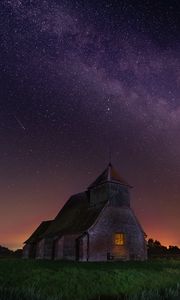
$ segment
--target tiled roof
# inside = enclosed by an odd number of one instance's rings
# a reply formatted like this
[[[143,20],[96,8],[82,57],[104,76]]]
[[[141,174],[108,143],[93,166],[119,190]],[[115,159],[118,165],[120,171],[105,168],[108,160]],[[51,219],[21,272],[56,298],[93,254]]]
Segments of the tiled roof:
[[[44,233],[42,236],[46,236],[58,235],[73,234],[82,233],[88,229],[91,225],[93,225],[105,204],[100,205],[102,206],[94,207],[90,207],[89,204],[88,192],[84,192],[72,196],[66,203],[62,209],[60,211],[54,220]]]

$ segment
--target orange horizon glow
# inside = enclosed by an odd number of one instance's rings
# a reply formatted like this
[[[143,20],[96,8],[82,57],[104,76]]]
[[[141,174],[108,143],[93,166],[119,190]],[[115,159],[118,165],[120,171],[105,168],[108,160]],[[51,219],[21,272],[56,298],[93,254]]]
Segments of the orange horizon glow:
[[[28,233],[20,234],[19,234],[15,236],[8,236],[8,240],[1,240],[0,243],[1,246],[9,248],[9,249],[14,251],[22,248],[24,243],[28,237],[32,234],[36,227],[37,226],[31,226],[31,229],[26,232]],[[167,239],[165,238],[166,232],[159,233],[155,233],[153,230],[151,234],[150,231],[147,237],[147,241],[150,237],[151,238],[154,240],[158,240],[161,244],[162,245],[167,247],[168,248],[170,246],[176,246],[180,248],[180,244],[178,244],[175,242],[176,238],[175,237],[170,239],[170,238]]]

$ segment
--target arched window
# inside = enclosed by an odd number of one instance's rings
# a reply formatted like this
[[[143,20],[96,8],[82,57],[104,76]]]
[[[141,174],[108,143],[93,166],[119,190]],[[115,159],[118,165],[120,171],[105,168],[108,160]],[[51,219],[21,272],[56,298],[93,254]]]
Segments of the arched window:
[[[115,233],[114,236],[114,244],[118,246],[120,245],[124,245],[125,243],[125,234],[123,233]]]

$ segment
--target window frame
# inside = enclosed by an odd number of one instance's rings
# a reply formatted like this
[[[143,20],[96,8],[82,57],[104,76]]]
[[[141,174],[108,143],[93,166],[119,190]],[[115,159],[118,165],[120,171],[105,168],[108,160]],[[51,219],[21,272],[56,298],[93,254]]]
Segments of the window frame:
[[[124,246],[125,244],[125,233],[123,232],[115,232],[113,236],[113,244],[116,246]],[[119,234],[119,238],[118,236]]]

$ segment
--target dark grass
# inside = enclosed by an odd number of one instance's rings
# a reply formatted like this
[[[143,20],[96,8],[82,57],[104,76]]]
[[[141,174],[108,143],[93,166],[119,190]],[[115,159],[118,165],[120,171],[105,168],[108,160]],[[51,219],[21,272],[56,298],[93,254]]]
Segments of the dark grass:
[[[96,263],[88,263],[41,261],[14,259],[2,259],[0,262],[0,300],[62,300],[107,299],[120,299],[180,299],[180,261],[170,260],[164,260],[141,262],[118,262]]]

